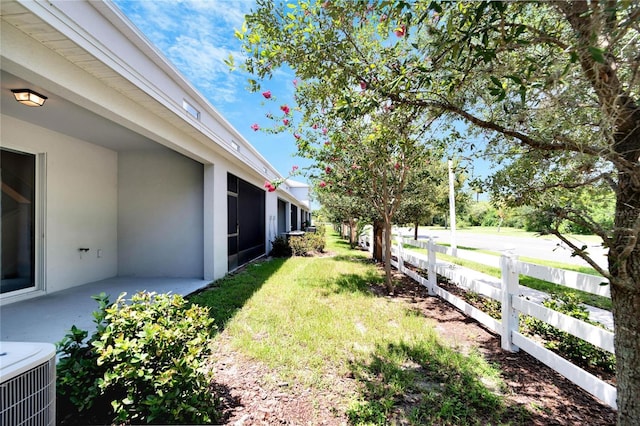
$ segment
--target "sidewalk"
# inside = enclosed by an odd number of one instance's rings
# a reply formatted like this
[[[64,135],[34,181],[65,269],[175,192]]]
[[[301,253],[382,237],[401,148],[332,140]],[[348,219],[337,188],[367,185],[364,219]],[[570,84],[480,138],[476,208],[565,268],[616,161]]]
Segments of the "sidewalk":
[[[0,340],[5,341],[40,342],[55,343],[61,340],[72,325],[91,333],[95,328],[92,314],[98,306],[91,296],[104,292],[110,296],[110,301],[115,301],[121,292],[126,292],[128,296],[144,290],[151,292],[162,293],[170,292],[175,294],[186,295],[208,285],[210,281],[187,278],[143,278],[133,277],[129,278],[118,277],[91,283],[39,297],[6,305],[0,307]]]

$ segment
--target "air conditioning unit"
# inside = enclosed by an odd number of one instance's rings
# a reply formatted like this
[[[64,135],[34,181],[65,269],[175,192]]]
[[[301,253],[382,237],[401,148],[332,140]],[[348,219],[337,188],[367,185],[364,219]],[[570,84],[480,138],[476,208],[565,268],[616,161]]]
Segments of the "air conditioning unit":
[[[55,425],[55,414],[56,392],[55,388],[56,372],[55,346],[49,343],[13,342],[0,342],[0,421],[3,426],[16,426],[25,425],[44,426]]]

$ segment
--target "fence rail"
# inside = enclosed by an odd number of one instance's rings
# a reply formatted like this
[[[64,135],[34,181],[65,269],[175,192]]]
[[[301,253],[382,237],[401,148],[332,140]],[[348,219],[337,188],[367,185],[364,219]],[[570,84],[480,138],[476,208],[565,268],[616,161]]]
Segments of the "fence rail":
[[[515,255],[508,253],[498,256],[476,253],[467,250],[457,249],[455,257],[501,268],[501,283],[497,287],[494,279],[484,279],[481,274],[471,274],[463,268],[453,268],[451,264],[437,260],[437,253],[452,255],[452,248],[436,245],[432,238],[427,241],[399,237],[391,251],[398,261],[392,260],[393,266],[427,288],[430,295],[437,295],[501,336],[503,349],[513,351],[522,349],[611,407],[616,408],[616,388],[612,386],[518,332],[520,315],[529,315],[612,353],[614,352],[614,333],[553,310],[520,296],[519,289],[519,274],[525,275],[606,297],[610,297],[608,282],[603,278],[519,261]],[[441,275],[463,288],[501,302],[502,310],[501,320],[496,319],[437,285],[437,275]],[[427,249],[427,255],[406,249],[403,243]],[[427,278],[410,268],[405,267],[405,262],[427,273]]]

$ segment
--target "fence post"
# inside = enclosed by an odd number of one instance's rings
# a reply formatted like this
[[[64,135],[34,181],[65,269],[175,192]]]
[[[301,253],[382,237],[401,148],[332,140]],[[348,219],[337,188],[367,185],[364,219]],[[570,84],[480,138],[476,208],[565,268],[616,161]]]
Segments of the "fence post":
[[[429,237],[428,242],[428,266],[427,270],[428,274],[428,293],[431,297],[435,295],[435,287],[437,286],[436,263],[436,259],[435,244],[432,237]]]
[[[404,273],[403,249],[402,234],[402,233],[400,229],[398,229],[396,236],[397,236],[396,241],[397,239],[397,252],[398,266],[398,270],[400,273]]]
[[[502,325],[502,332],[501,345],[504,350],[514,352],[520,349],[512,343],[512,331],[518,331],[519,323],[518,314],[513,307],[512,301],[514,297],[518,297],[519,280],[517,256],[508,250],[500,258],[502,283],[501,289],[502,293],[501,309]]]

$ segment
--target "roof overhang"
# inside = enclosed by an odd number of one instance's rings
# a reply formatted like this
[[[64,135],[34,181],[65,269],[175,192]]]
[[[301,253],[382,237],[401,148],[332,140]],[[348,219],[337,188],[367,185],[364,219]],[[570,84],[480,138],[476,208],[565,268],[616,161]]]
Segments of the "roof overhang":
[[[45,2],[6,0],[0,3],[2,40],[1,63],[1,113],[115,150],[169,148],[204,164],[214,164],[220,156],[263,179],[283,178],[157,50],[110,1],[73,1],[54,0]],[[27,86],[49,97],[44,107],[27,108],[15,102],[9,89]],[[200,111],[200,119],[193,118],[182,106],[185,100]]]

